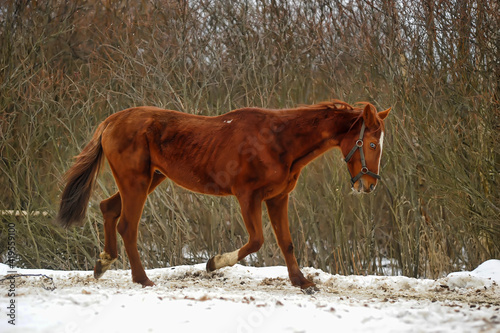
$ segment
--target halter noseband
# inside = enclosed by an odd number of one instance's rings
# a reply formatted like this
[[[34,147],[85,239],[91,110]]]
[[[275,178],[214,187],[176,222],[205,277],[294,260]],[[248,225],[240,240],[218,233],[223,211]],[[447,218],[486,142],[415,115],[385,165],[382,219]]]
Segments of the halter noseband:
[[[356,142],[354,146],[346,157],[345,160],[346,163],[350,161],[350,160],[358,148],[360,153],[360,158],[362,167],[360,172],[356,176],[352,177],[349,168],[348,170],[351,176],[351,185],[353,186],[362,176],[366,174],[374,178],[378,179],[382,178],[379,175],[369,170],[366,165],[366,161],[364,156],[363,145],[363,140],[365,128],[365,124],[364,120],[361,129],[359,138]]]

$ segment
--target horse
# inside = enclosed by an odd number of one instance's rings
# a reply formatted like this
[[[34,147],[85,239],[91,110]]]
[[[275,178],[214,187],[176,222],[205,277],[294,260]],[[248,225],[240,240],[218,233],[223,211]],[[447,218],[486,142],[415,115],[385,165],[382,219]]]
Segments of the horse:
[[[104,222],[104,247],[94,267],[94,277],[98,280],[117,258],[117,232],[121,235],[130,264],[133,281],[145,287],[154,285],[143,268],[137,247],[138,225],[147,196],[161,183],[168,178],[181,187],[198,193],[220,196],[234,195],[238,200],[249,240],[240,248],[232,252],[217,255],[209,259],[205,268],[209,272],[232,265],[260,249],[264,241],[262,225],[262,203],[265,203],[275,236],[285,260],[292,285],[304,289],[317,288],[313,282],[304,277],[298,265],[289,228],[288,213],[289,194],[294,189],[303,168],[314,159],[333,148],[342,150],[351,178],[353,192],[368,193],[373,191],[379,179],[380,162],[385,132],[384,120],[391,110],[377,112],[372,104],[364,102],[359,108],[338,100],[332,101],[286,109],[242,108],[217,116],[203,116],[146,106],[130,108],[111,115],[98,126],[91,140],[76,158],[74,164],[65,174],[66,185],[62,193],[56,222],[65,228],[82,223],[95,182],[103,163],[107,160],[118,188],[117,193],[99,203]]]

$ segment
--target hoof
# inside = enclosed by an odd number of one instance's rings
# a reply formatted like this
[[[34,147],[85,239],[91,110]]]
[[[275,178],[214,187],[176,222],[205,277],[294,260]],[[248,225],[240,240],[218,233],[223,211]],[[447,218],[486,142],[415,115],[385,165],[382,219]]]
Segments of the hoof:
[[[212,272],[216,270],[215,261],[215,257],[211,257],[213,258],[210,258],[206,265],[206,270],[208,273]]]
[[[150,279],[146,277],[146,278],[140,281],[133,281],[140,284],[141,284],[143,288],[148,287],[156,286],[155,285]]]
[[[239,250],[235,251],[221,254],[222,255],[217,255],[211,258],[207,263],[206,267],[206,271],[209,273],[221,268],[234,265],[238,262],[239,258]]]
[[[317,286],[313,284],[313,285],[301,289],[302,292],[307,295],[311,295],[315,294],[320,291],[318,287]]]
[[[299,272],[299,273],[295,275],[290,275],[290,279],[293,286],[299,287],[304,290],[312,287],[317,289],[315,290],[319,290],[314,283],[304,277],[300,271]]]
[[[94,278],[97,279],[98,279],[104,274],[105,270],[103,268],[102,264],[100,260],[98,260],[95,265],[94,270]]]
[[[152,287],[156,285],[152,282],[152,281],[148,279],[146,282],[142,283],[141,283],[143,288],[148,287]]]
[[[99,279],[109,268],[116,260],[116,258],[112,258],[110,255],[103,251],[100,255],[100,259],[98,259],[95,265],[94,270],[94,277],[95,279]]]

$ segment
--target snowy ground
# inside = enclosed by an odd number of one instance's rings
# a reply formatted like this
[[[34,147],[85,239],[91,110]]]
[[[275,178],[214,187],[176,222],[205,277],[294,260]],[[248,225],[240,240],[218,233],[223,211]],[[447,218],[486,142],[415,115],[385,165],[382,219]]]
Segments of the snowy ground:
[[[110,270],[98,281],[94,280],[91,272],[83,271],[17,270],[17,274],[45,274],[53,278],[53,282],[40,276],[19,277],[15,279],[15,297],[8,297],[11,280],[0,281],[2,291],[0,298],[0,332],[236,332],[470,332],[500,332],[500,260],[489,260],[472,272],[454,273],[445,278],[437,280],[373,276],[342,276],[328,274],[316,269],[304,268],[303,272],[317,283],[320,291],[313,295],[307,295],[289,284],[285,267],[254,268],[239,265],[225,268],[210,274],[206,273],[204,264],[148,270],[148,277],[157,284],[153,288],[144,288],[131,282],[130,271]],[[8,324],[11,298],[15,301],[15,326]],[[9,267],[0,263],[0,279],[5,277]],[[55,290],[47,290],[54,285]]]

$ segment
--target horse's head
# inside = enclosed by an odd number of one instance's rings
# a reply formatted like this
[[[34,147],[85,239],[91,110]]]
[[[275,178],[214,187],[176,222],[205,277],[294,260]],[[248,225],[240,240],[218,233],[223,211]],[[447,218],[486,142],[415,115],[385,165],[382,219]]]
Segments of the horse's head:
[[[359,193],[368,193],[375,189],[379,176],[381,154],[382,154],[385,127],[384,120],[390,112],[390,108],[384,111],[377,113],[374,107],[367,103],[362,112],[362,115],[349,132],[345,135],[340,144],[341,149],[351,175],[351,181],[352,189]]]

